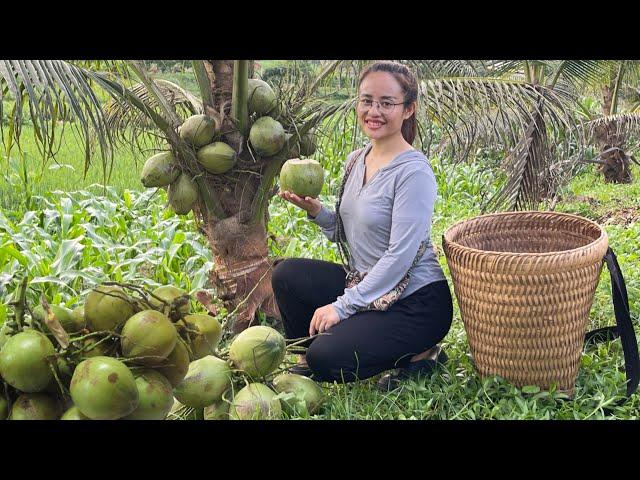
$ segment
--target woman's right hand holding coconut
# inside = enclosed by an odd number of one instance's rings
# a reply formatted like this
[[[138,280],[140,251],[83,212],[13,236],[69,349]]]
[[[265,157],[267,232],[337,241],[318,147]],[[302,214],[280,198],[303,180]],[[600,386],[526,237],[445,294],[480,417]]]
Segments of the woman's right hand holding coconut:
[[[316,217],[320,213],[322,206],[321,202],[318,199],[307,196],[303,198],[290,191],[282,191],[278,192],[278,196],[292,203],[300,208],[304,209],[312,217]]]

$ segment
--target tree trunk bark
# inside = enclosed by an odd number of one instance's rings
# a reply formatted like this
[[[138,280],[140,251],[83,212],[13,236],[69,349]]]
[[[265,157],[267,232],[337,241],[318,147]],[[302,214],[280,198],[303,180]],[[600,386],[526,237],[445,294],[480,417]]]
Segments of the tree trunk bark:
[[[237,215],[204,227],[214,256],[214,269],[211,273],[210,279],[217,289],[217,296],[223,301],[228,312],[237,311],[232,327],[233,332],[237,333],[254,324],[256,312],[260,308],[266,315],[281,320],[271,287],[271,275],[274,261],[268,258],[267,234],[264,222],[245,224],[239,222]]]

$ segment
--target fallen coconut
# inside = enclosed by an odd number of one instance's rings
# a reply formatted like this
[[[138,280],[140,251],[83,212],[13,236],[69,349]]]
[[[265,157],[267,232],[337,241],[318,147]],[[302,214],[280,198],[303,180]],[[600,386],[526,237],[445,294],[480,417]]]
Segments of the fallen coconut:
[[[221,142],[215,142],[201,148],[196,155],[199,163],[209,172],[215,174],[222,174],[227,172],[233,168],[237,160],[237,153],[232,147],[225,143]]]
[[[229,351],[229,357],[236,368],[242,371],[254,379],[262,378],[277,369],[283,360],[286,352],[286,345],[284,337],[276,330],[267,326],[256,326],[248,328],[239,334],[232,342]]]
[[[77,406],[73,406],[67,410],[61,417],[60,420],[91,420],[86,416],[79,410]]]
[[[189,329],[197,331],[192,333],[191,349],[193,354],[193,359],[199,359],[214,354],[222,335],[222,329],[220,324],[217,319],[209,315],[199,314],[192,314],[184,317],[185,323]]]
[[[216,132],[215,124],[214,120],[206,115],[198,114],[199,115],[194,115],[186,119],[179,129],[179,136],[188,143],[198,148],[211,143]]]
[[[291,191],[302,198],[308,197],[315,198],[319,195],[322,189],[324,180],[324,170],[317,161],[309,159],[290,159],[285,162],[282,167],[280,173],[280,191]]]
[[[182,339],[179,337],[173,350],[162,364],[154,368],[167,378],[173,387],[175,387],[180,384],[186,375],[189,369],[190,361],[189,353],[187,347]]]
[[[139,397],[137,386],[134,376],[124,363],[112,357],[100,356],[82,361],[75,369],[71,383],[70,391],[73,402],[84,415],[94,420],[113,420],[121,418],[132,413],[138,405]]]
[[[54,305],[50,305],[50,309],[64,330],[68,333],[74,333],[84,328],[78,324],[73,314],[73,311],[63,306]],[[44,326],[47,326],[45,319],[45,311],[43,306],[39,304],[32,311],[32,317]]]
[[[296,374],[283,373],[274,378],[273,383],[274,390],[278,393],[292,393],[295,397],[294,401],[281,399],[283,410],[290,415],[297,413],[297,403],[304,403],[307,412],[312,415],[318,410],[325,400],[325,395],[320,386],[310,378]]]
[[[95,337],[90,337],[82,340],[81,353],[82,358],[91,358],[99,356],[108,356],[113,346],[112,342],[108,340],[99,339]]]
[[[37,330],[25,330],[9,338],[0,352],[0,374],[6,383],[23,392],[28,393],[40,392],[46,388],[54,377],[48,359],[52,359],[55,354],[54,346],[47,336]]]
[[[40,393],[26,393],[19,396],[12,405],[11,413],[9,419],[12,420],[58,420],[60,413],[60,407],[56,399],[48,395]]]
[[[265,115],[271,113],[275,108],[277,104],[277,98],[275,93],[268,83],[259,79],[248,79],[248,109],[250,114],[255,113],[259,115]]]
[[[249,136],[249,140],[252,146],[258,155],[267,157],[272,156],[279,152],[283,147],[286,140],[286,135],[283,127],[279,122],[270,117],[261,117],[255,121],[250,130]]]
[[[84,310],[84,305],[79,305],[72,310],[72,315],[76,331],[79,331],[86,328],[86,324]]]
[[[139,400],[137,408],[130,414],[122,419],[124,420],[164,420],[173,407],[174,399],[171,384],[167,378],[157,371],[150,369],[145,369],[134,373],[139,396]]]
[[[91,331],[113,331],[135,313],[129,296],[119,286],[99,286],[88,293],[85,303],[85,318],[87,326]]]
[[[175,327],[168,317],[155,310],[144,310],[134,315],[126,321],[121,333],[121,346],[123,355],[130,358],[141,357],[137,362],[146,365],[160,365],[173,350],[177,341],[177,332]]]
[[[168,188],[168,202],[176,214],[185,215],[189,213],[198,199],[198,189],[196,184],[187,174],[181,174],[176,181],[170,184]]]
[[[149,300],[154,309],[161,311],[165,315],[171,318],[170,314],[175,312],[175,300],[181,297],[188,297],[188,293],[180,288],[170,285],[164,285],[158,287],[152,291],[152,295],[149,296]],[[189,298],[185,298],[178,301],[182,304],[177,308],[177,312],[181,316],[189,314],[190,310],[190,305]]]
[[[260,383],[251,383],[239,391],[235,396],[229,410],[229,417],[233,420],[261,420],[280,419],[282,416],[282,408],[279,400],[276,396],[276,393],[267,386]]]
[[[144,186],[148,188],[153,187],[161,187],[166,186],[176,180],[180,173],[180,169],[176,163],[172,152],[161,152],[151,157],[146,161],[141,173],[141,181]]]
[[[223,399],[215,402],[211,405],[204,408],[204,420],[229,420],[229,410],[230,406],[229,402],[224,399],[225,395],[223,393]]]
[[[231,379],[232,373],[228,364],[223,360],[210,355],[191,362],[188,372],[184,379],[178,386],[174,388],[174,396],[181,403],[193,408],[203,408],[208,406],[221,399],[222,395],[231,385]]]

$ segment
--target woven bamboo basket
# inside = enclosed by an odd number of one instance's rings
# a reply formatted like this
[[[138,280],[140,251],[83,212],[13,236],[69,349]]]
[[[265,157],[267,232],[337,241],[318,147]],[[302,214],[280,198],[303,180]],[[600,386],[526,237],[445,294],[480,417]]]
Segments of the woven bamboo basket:
[[[454,224],[443,234],[443,246],[475,366],[481,376],[499,375],[517,386],[536,385],[546,390],[555,382],[559,391],[572,395],[578,370],[590,312],[608,244],[606,232],[596,223],[575,215],[551,212],[510,212],[480,216]]]

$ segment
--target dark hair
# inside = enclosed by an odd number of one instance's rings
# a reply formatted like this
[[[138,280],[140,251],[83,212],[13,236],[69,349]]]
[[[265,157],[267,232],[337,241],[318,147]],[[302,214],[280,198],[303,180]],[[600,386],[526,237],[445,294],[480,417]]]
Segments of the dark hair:
[[[398,82],[403,90],[404,98],[403,104],[406,107],[417,101],[418,91],[418,84],[415,76],[408,67],[400,63],[389,61],[377,61],[366,66],[361,72],[358,84],[359,87],[367,75],[373,72],[386,72],[391,74]],[[401,129],[402,136],[409,144],[413,144],[417,130],[416,112],[412,116],[404,120]]]

